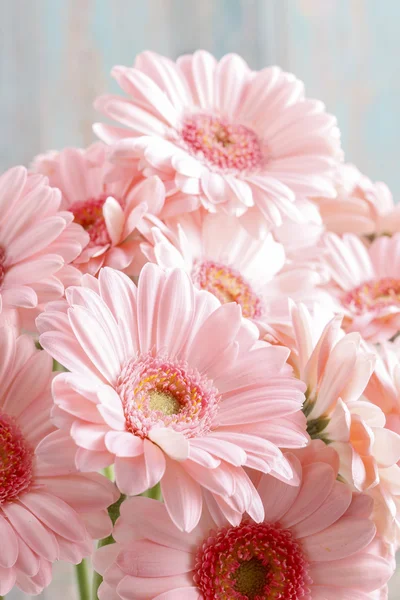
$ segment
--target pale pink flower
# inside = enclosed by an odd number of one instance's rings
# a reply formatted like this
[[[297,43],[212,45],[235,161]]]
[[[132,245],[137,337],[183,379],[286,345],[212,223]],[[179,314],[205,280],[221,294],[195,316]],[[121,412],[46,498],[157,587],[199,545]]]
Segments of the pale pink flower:
[[[332,231],[338,234],[349,233],[360,235],[372,236],[400,232],[400,206],[395,205],[390,191],[386,184],[382,182],[373,183],[369,178],[364,175],[352,164],[344,164],[339,167],[336,176],[336,189],[337,193],[335,198],[314,198],[313,200],[317,203],[322,219],[328,230]]]
[[[346,234],[341,238],[335,234],[329,233],[324,236],[324,246],[325,252],[321,254],[321,264],[327,268],[331,277],[331,282],[323,288],[329,293],[334,303],[334,311],[344,314],[343,328],[348,332],[357,331],[367,340],[373,342],[382,342],[388,340],[400,330],[400,232],[390,238],[386,236],[378,238],[367,248],[358,237],[352,234]]]
[[[369,518],[373,504],[367,496],[352,493],[346,485],[336,480],[337,470],[334,452],[314,442],[308,452],[287,455],[299,477],[300,486],[293,487],[268,475],[262,475],[257,487],[265,512],[264,522],[256,523],[247,517],[233,527],[216,511],[204,511],[197,527],[189,534],[184,535],[176,530],[163,504],[147,498],[133,498],[124,502],[113,534],[117,544],[99,549],[94,558],[95,566],[105,577],[98,594],[101,600],[253,600],[278,598],[284,600],[365,600],[378,599],[393,571],[393,561],[381,557],[377,551],[374,525]]]
[[[128,98],[109,95],[98,98],[96,105],[99,110],[119,123],[121,128],[97,123],[94,130],[103,141],[113,145],[112,159],[122,166],[141,169],[145,176],[157,174],[165,181],[168,191],[164,216],[188,212],[202,205],[212,212],[220,211],[238,216],[251,233],[257,236],[263,235],[271,224],[279,225],[284,215],[298,220],[301,216],[294,203],[296,197],[330,196],[334,194],[332,174],[341,155],[340,137],[335,118],[325,113],[325,107],[320,101],[305,99],[303,83],[277,67],[266,68],[258,72],[251,71],[242,58],[234,54],[225,55],[219,62],[208,52],[199,51],[194,54],[180,57],[176,63],[155,53],[145,52],[137,56],[134,68],[117,66],[112,73]]]
[[[206,290],[212,293],[223,303],[235,301],[241,306],[243,316],[252,319],[263,332],[266,322],[290,318],[287,299],[290,297],[297,301],[312,301],[325,294],[318,288],[325,280],[314,267],[312,261],[294,264],[286,263],[285,252],[282,244],[275,242],[271,233],[261,240],[255,239],[241,225],[237,218],[229,215],[213,214],[202,210],[166,220],[167,227],[151,229],[155,243],[143,246],[143,251],[151,261],[156,262],[165,269],[178,267],[186,271],[197,288]]]
[[[108,160],[108,148],[99,142],[84,150],[75,148],[67,148],[59,152],[52,152],[36,157],[32,166],[35,171],[45,174],[49,179],[51,185],[60,189],[62,193],[62,207],[74,214],[74,221],[82,226],[89,234],[90,242],[74,263],[84,272],[96,273],[103,266],[108,266],[137,275],[144,261],[140,251],[140,244],[143,240],[142,235],[147,229],[145,217],[146,213],[157,214],[162,209],[165,197],[165,189],[159,178],[152,177],[144,181],[139,172],[130,172],[127,176],[115,175],[110,178],[110,164]]]
[[[29,595],[40,593],[51,581],[52,563],[58,560],[78,563],[92,552],[92,539],[108,536],[113,528],[106,509],[118,498],[115,486],[104,477],[96,473],[82,474],[75,470],[70,440],[53,439],[54,445],[46,451],[38,452],[38,446],[44,438],[54,430],[50,420],[51,407],[52,359],[46,352],[36,350],[32,339],[28,336],[17,337],[14,326],[4,326],[0,331],[0,535],[0,595],[5,596],[15,585]],[[57,452],[59,456],[59,467],[48,466],[48,453]]]
[[[400,371],[399,350],[396,345],[388,342],[382,346],[377,354],[377,363],[373,374],[365,391],[366,398],[381,409],[386,419],[385,427],[399,435],[400,435]],[[387,540],[392,541],[399,547],[400,543],[400,460],[396,465],[392,465],[379,471],[381,484],[371,491],[375,498],[375,519],[380,530]]]
[[[307,444],[304,418],[301,412],[304,385],[293,377],[286,361],[289,351],[258,341],[258,330],[252,323],[242,318],[240,307],[234,303],[222,305],[211,293],[197,290],[183,270],[164,271],[156,265],[148,264],[142,269],[137,287],[122,273],[106,267],[100,271],[98,280],[86,275],[81,286],[67,289],[65,306],[51,303],[37,321],[42,346],[71,372],[61,374],[54,380],[55,423],[71,435],[77,445],[76,463],[79,469],[95,469],[115,463],[116,486],[127,495],[140,494],[160,481],[162,492],[169,514],[179,528],[190,531],[199,522],[202,506],[202,488],[209,490],[228,516],[249,510],[257,518],[262,518],[262,510],[253,487],[243,468],[247,466],[285,478],[295,484],[291,467],[277,447],[298,447]]]
[[[400,435],[386,427],[384,412],[374,405],[363,395],[372,375],[376,360],[375,352],[367,347],[358,333],[345,334],[340,328],[342,319],[338,316],[329,321],[321,333],[321,322],[314,323],[305,306],[292,306],[294,338],[290,362],[299,378],[307,384],[306,401],[303,409],[307,419],[307,430],[311,438],[322,440],[336,450],[340,458],[339,475],[354,490],[367,492],[375,501],[374,517],[385,540],[391,542],[396,511],[394,506],[397,502],[398,487],[400,483],[399,470],[396,464],[400,457]],[[386,499],[382,505],[381,497]]]
[[[0,310],[15,308],[19,310],[36,308],[41,304],[62,296],[64,291],[63,278],[68,270],[73,268],[68,266],[80,253],[88,241],[88,236],[80,226],[74,223],[72,214],[60,209],[61,195],[59,191],[50,187],[46,178],[40,175],[29,175],[23,166],[10,169],[0,176]]]

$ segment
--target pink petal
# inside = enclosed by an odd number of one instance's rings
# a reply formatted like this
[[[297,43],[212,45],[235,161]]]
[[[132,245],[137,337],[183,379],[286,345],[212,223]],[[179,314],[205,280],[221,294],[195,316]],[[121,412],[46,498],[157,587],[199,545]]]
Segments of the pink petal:
[[[76,305],[68,310],[68,314],[72,329],[83,350],[102,375],[111,383],[115,382],[121,370],[121,366],[113,341],[99,322],[89,310],[80,306]]]
[[[150,430],[148,435],[149,439],[159,446],[172,460],[183,461],[187,459],[189,454],[189,443],[183,434],[170,428],[155,427]]]
[[[314,463],[303,468],[303,477],[301,489],[294,503],[281,520],[283,527],[290,527],[303,520],[317,510],[328,496],[334,484],[335,478],[335,474],[333,470],[329,465],[322,463]]]
[[[161,489],[165,504],[169,514],[175,525],[182,531],[190,532],[195,528],[198,523],[201,516],[202,504],[202,500],[201,489],[199,485],[179,464],[167,459],[167,468],[161,483]]]
[[[85,540],[86,534],[86,530],[76,512],[66,503],[62,500],[52,495],[41,491],[37,492],[32,492],[24,494],[19,501],[53,532],[65,538],[76,542]]]
[[[349,517],[344,517],[327,529],[302,539],[302,546],[305,550],[308,559],[316,562],[346,558],[363,550],[374,538],[376,531],[375,525],[371,521]]]
[[[202,372],[206,371],[207,369],[224,349],[228,347],[234,340],[239,329],[241,321],[241,311],[240,306],[235,303],[229,303],[221,306],[207,319],[199,329],[191,344],[188,356],[188,362]]]
[[[120,552],[117,558],[117,565],[123,570],[125,574],[137,577],[160,577],[178,575],[192,571],[193,567],[193,556],[188,552],[160,545],[147,540],[137,540],[126,549]]]
[[[15,530],[34,552],[53,563],[58,557],[59,551],[57,541],[53,533],[46,528],[36,517],[18,502],[4,504],[2,508],[6,516]]]
[[[186,586],[190,587],[193,582],[191,577],[187,575],[178,575],[180,576],[146,578],[140,577],[126,576],[119,584],[117,588],[117,592],[123,600],[149,600],[149,597],[153,599],[158,595],[166,591]]]
[[[0,547],[0,568],[10,569],[16,563],[18,556],[18,540],[14,531],[9,522],[0,515],[0,539],[4,540]]]
[[[145,538],[161,545],[185,551],[190,551],[193,547],[193,541],[194,531],[190,536],[178,529],[169,517],[165,504],[149,498],[143,497],[136,497],[125,500],[121,507],[121,514],[123,518],[123,532],[127,523],[132,529],[132,539],[141,539]],[[120,531],[117,523],[115,533],[117,542],[123,542],[126,540],[119,538]],[[138,513],[142,518],[137,520]]]
[[[350,488],[344,484],[339,482],[335,482],[333,489],[321,506],[316,511],[293,527],[292,530],[297,539],[305,536],[309,536],[325,529],[340,519],[346,512],[352,500],[352,494]]]
[[[371,592],[380,588],[386,583],[392,574],[393,570],[387,561],[380,557],[361,553],[355,555],[350,558],[347,557],[336,561],[330,561],[314,563],[310,566],[309,575],[311,576],[314,585],[330,586],[331,585],[340,588],[354,588],[361,591]]]
[[[275,522],[281,520],[288,511],[295,503],[300,491],[300,487],[289,485],[269,475],[263,475],[257,487],[257,490],[263,504],[265,512],[265,520],[269,522]],[[291,459],[292,467],[297,474],[301,482],[301,468],[298,459],[292,456]]]
[[[144,451],[143,440],[130,432],[124,431],[109,431],[105,437],[105,444],[109,452],[116,455],[118,457],[126,457],[124,458],[140,456]]]
[[[183,588],[175,589],[164,593],[158,596],[153,600],[203,600],[203,596],[199,591],[197,587],[185,587]]]
[[[188,337],[193,318],[194,292],[193,286],[188,275],[182,270],[175,269],[168,275],[162,291],[162,297],[159,304],[157,319],[158,323],[157,330],[157,348],[162,349],[168,349],[168,355],[171,359],[179,354]]]
[[[120,204],[113,197],[108,197],[105,202],[103,206],[103,215],[105,223],[113,245],[117,245],[121,241],[125,220],[124,213]]]

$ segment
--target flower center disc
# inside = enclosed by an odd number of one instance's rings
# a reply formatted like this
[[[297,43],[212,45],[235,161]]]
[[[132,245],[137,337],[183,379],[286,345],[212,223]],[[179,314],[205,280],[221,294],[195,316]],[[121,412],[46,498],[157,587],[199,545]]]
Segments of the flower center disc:
[[[5,259],[6,257],[4,249],[0,247],[0,288],[4,280],[5,274]]]
[[[187,117],[184,121],[181,133],[182,138],[188,150],[193,154],[205,160],[208,164],[221,170],[234,172],[253,171],[262,165],[264,158],[260,142],[255,132],[243,125],[229,123],[226,119],[204,114],[196,114]]]
[[[262,593],[267,583],[268,570],[259,559],[254,557],[249,560],[242,562],[236,571],[234,576],[235,582],[235,590],[247,598],[255,599],[254,598]]]
[[[207,433],[210,429],[219,405],[220,396],[209,380],[194,369],[190,369],[186,363],[148,354],[130,360],[125,364],[117,382],[117,390],[123,405],[126,421],[127,430],[143,438],[147,437],[151,428],[155,426],[169,427],[181,432],[188,438]]]
[[[196,265],[193,270],[192,277],[195,284],[202,289],[209,291],[218,298],[221,303],[236,302],[241,306],[243,316],[247,318],[255,318],[261,316],[261,303],[259,298],[253,291],[251,287],[237,271],[227,266],[211,261],[205,261]]]
[[[177,414],[181,411],[181,406],[177,399],[171,394],[154,390],[149,392],[149,398],[148,405],[150,410],[162,412],[166,416]]]
[[[32,465],[33,457],[33,450],[27,444],[19,428],[11,418],[6,415],[0,414],[0,505],[6,502],[17,498],[19,494],[25,490],[30,486],[33,475],[33,469]]]
[[[103,206],[108,196],[105,195],[98,198],[93,198],[83,201],[79,201],[72,204],[69,209],[74,215],[74,220],[86,230],[90,237],[90,245],[107,245],[111,243],[111,240],[109,236],[103,214]]]
[[[382,278],[382,279],[366,282],[348,292],[342,301],[352,309],[359,313],[369,310],[374,310],[384,309],[393,306],[400,307],[400,280],[389,278]]]
[[[212,531],[199,550],[196,557],[194,580],[205,600],[299,600],[308,594],[308,586],[311,581],[307,573],[307,565],[300,546],[289,531],[281,528],[278,524],[263,523],[259,524],[243,522],[240,526],[221,529],[217,532]]]

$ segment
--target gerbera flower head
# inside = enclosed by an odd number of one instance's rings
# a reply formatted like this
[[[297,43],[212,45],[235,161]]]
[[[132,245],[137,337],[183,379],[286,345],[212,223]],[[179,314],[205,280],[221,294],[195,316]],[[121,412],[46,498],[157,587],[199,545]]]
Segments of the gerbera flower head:
[[[118,66],[113,69],[113,75],[128,97],[104,96],[97,99],[97,108],[107,116],[117,121],[120,127],[97,124],[94,129],[102,140],[113,145],[112,159],[124,167],[139,168],[145,176],[157,174],[165,181],[168,192],[164,216],[190,211],[202,205],[212,212],[220,211],[238,216],[253,235],[263,235],[272,224],[281,224],[283,215],[298,219],[302,216],[293,203],[296,196],[330,196],[334,194],[331,177],[340,155],[340,141],[335,119],[326,113],[322,103],[305,98],[303,83],[274,66],[254,73],[238,55],[228,54],[219,61],[203,50],[194,54],[180,57],[176,63],[155,53],[145,52],[138,56],[133,68]]]
[[[340,459],[339,475],[355,491],[365,491],[374,498],[376,518],[380,533],[390,542],[392,535],[387,532],[393,528],[394,512],[393,508],[398,492],[394,485],[386,485],[387,478],[391,484],[398,480],[398,468],[396,464],[400,457],[400,434],[387,428],[384,413],[378,406],[371,403],[364,394],[374,370],[376,359],[375,352],[368,348],[357,333],[346,334],[340,329],[341,317],[334,317],[319,334],[321,324],[317,324],[317,335],[310,315],[304,306],[293,306],[293,328],[295,332],[291,363],[298,375],[307,384],[306,401],[303,408],[307,418],[307,430],[311,438],[321,440],[337,451]],[[384,505],[378,498],[383,495],[385,499]]]
[[[38,452],[38,447],[45,437],[54,431],[50,418],[51,407],[52,359],[46,352],[36,350],[33,339],[28,336],[17,337],[15,327],[3,325],[0,329],[1,364],[0,371],[0,529],[2,542],[0,550],[0,595],[5,596],[15,585],[28,595],[40,593],[51,581],[52,563],[59,559],[74,563],[78,563],[92,552],[92,540],[110,534],[112,527],[106,508],[118,498],[115,486],[104,477],[96,473],[81,474],[77,472],[73,462],[70,439],[53,438],[54,444],[50,454],[57,454],[57,464],[49,465],[47,452]]]
[[[76,458],[78,468],[97,468],[115,463],[116,485],[127,495],[138,495],[159,482],[168,511],[177,526],[186,530],[192,530],[200,518],[202,506],[202,489],[208,490],[232,520],[238,520],[246,509],[260,519],[262,510],[253,486],[243,466],[273,473],[295,483],[291,467],[277,446],[300,447],[307,442],[301,408],[304,397],[304,385],[293,377],[286,361],[289,350],[258,342],[258,328],[242,318],[240,307],[233,303],[222,305],[212,294],[195,288],[183,270],[164,271],[156,265],[148,264],[142,269],[137,287],[123,273],[107,268],[100,270],[98,281],[85,275],[80,286],[67,289],[65,306],[50,304],[37,321],[42,346],[71,372],[61,374],[55,379],[53,391],[56,408],[54,415],[58,426],[70,434],[78,447]]]
[[[385,428],[400,436],[400,372],[399,347],[395,344],[389,342],[382,345],[377,353],[377,361],[375,369],[365,391],[365,397],[385,414]],[[400,544],[400,495],[398,485],[400,478],[400,462],[398,459],[397,464],[393,464],[379,470],[380,478],[380,485],[373,489],[372,493],[375,499],[375,520],[378,524],[379,529],[384,537],[398,548]],[[386,439],[387,444],[392,443],[390,439]]]
[[[244,229],[236,217],[220,214],[210,214],[202,209],[176,218],[171,218],[166,221],[166,227],[152,229],[154,243],[143,245],[143,251],[150,260],[156,262],[165,269],[172,268],[183,268],[190,276],[192,281],[197,288],[207,290],[216,296],[221,303],[237,302],[241,307],[243,316],[253,320],[262,331],[266,323],[282,318],[286,310],[286,320],[289,319],[287,298],[291,297],[298,301],[306,301],[324,293],[318,288],[325,280],[314,267],[312,261],[292,266],[287,264],[283,245],[275,241],[270,233],[262,241],[254,238]]]
[[[74,216],[60,208],[61,196],[59,190],[49,187],[46,177],[28,174],[23,166],[10,169],[0,176],[0,310],[17,309],[20,313],[25,309],[33,309],[45,302],[61,297],[64,291],[63,278],[71,267],[66,266],[78,256],[88,241],[88,236],[80,226],[72,222]]]
[[[378,238],[367,248],[358,237],[352,234],[346,234],[341,238],[335,234],[329,232],[324,238],[325,251],[321,256],[321,262],[328,270],[331,276],[331,282],[324,287],[334,302],[334,311],[344,314],[343,328],[348,332],[357,331],[369,342],[383,342],[389,339],[399,331],[400,327],[400,232],[391,237],[385,236]]]
[[[338,234],[351,233],[372,237],[385,234],[390,234],[400,231],[400,209],[395,204],[390,190],[384,182],[373,182],[363,174],[353,164],[344,164],[339,166],[335,177],[336,197],[332,198],[314,198],[319,209],[322,219],[328,230]]]
[[[300,480],[298,488],[267,475],[262,475],[257,487],[265,512],[264,520],[258,524],[246,516],[234,527],[217,513],[205,510],[197,527],[189,534],[183,535],[176,531],[163,504],[147,498],[133,498],[124,502],[114,532],[116,544],[99,550],[95,556],[95,566],[105,577],[99,591],[99,599],[136,600],[138,589],[142,599],[229,600],[263,600],[271,597],[286,600],[313,600],[318,598],[330,600],[369,600],[374,592],[383,589],[393,570],[392,562],[378,555],[375,546],[375,527],[369,517],[372,507],[370,499],[362,495],[352,494],[347,486],[336,480],[337,470],[334,451],[319,447],[315,441],[307,452],[288,456]],[[137,519],[139,513],[145,518]]]
[[[96,273],[103,266],[110,266],[137,275],[143,261],[140,249],[142,234],[146,232],[146,216],[157,214],[164,204],[165,190],[160,178],[152,177],[144,181],[139,172],[130,172],[129,175],[111,172],[111,166],[108,160],[108,149],[103,143],[96,143],[84,150],[75,148],[67,148],[59,152],[52,152],[35,158],[32,168],[37,172],[43,173],[49,178],[50,184],[60,189],[62,193],[62,207],[73,214],[74,222],[82,226],[89,236],[89,243],[74,263],[84,272]]]

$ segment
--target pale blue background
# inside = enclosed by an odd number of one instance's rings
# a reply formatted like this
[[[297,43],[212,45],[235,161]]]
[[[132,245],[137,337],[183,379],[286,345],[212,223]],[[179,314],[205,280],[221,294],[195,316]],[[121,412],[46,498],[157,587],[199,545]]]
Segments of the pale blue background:
[[[239,52],[254,69],[276,63],[305,80],[308,95],[324,100],[329,110],[338,116],[347,159],[354,162],[372,178],[386,181],[397,197],[400,193],[399,161],[400,107],[400,0],[0,0],[0,170],[18,163],[28,164],[36,153],[67,145],[86,146],[93,140],[91,123],[98,118],[92,108],[93,98],[100,93],[117,89],[108,74],[114,64],[132,64],[135,54],[146,48],[174,57],[203,47],[219,57],[228,52]],[[41,596],[46,599],[63,597],[72,600],[74,593],[68,569],[60,565],[56,582]],[[393,585],[392,600],[400,600],[400,593]],[[10,599],[22,599],[21,595],[12,593]]]
[[[305,80],[309,95],[323,99],[331,112],[337,114],[343,134],[343,143],[348,160],[354,161],[372,178],[386,180],[397,196],[400,192],[398,172],[400,120],[399,114],[400,96],[399,70],[400,40],[400,1],[395,0],[14,0],[0,0],[0,106],[1,112],[0,165],[2,169],[16,163],[28,163],[37,152],[66,145],[86,145],[92,140],[91,125],[96,116],[92,108],[92,99],[102,91],[116,90],[108,73],[115,63],[131,64],[136,53],[149,48],[173,57],[202,46],[218,56],[234,51],[243,55],[252,67],[257,68],[276,62]]]

